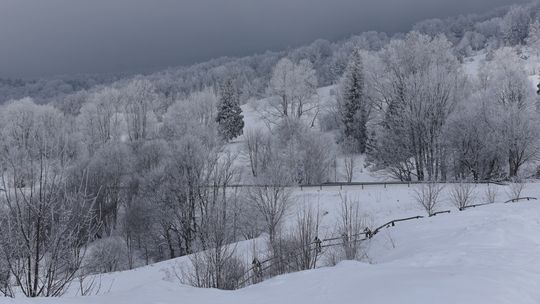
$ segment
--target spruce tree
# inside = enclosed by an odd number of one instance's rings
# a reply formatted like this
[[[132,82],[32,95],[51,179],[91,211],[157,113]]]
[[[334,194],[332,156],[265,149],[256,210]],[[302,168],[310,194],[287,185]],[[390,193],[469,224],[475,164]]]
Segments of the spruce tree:
[[[220,86],[220,98],[219,98],[216,121],[218,124],[218,130],[220,135],[225,141],[229,141],[243,134],[244,122],[241,108],[239,104],[239,94],[232,80],[228,79]]]
[[[367,140],[367,127],[366,127],[368,115],[365,93],[365,84],[362,57],[359,50],[355,49],[351,55],[349,62],[340,83],[340,99],[338,104],[341,123],[341,144],[347,152],[365,153]]]

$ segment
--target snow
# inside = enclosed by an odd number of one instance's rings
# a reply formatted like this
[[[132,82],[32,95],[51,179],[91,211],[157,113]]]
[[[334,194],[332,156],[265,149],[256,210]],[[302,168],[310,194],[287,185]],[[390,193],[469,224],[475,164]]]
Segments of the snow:
[[[111,303],[262,303],[375,303],[540,303],[540,233],[540,201],[523,201],[516,203],[502,204],[507,199],[506,186],[498,186],[498,203],[459,212],[449,203],[447,185],[440,209],[452,209],[452,213],[397,224],[393,227],[384,229],[365,245],[367,258],[361,262],[346,261],[335,266],[285,275],[236,291],[223,291],[211,289],[198,289],[180,284],[171,270],[189,259],[184,257],[129,271],[108,274],[101,277],[101,289],[99,295],[84,297],[67,296],[59,299],[1,299],[0,303],[26,303],[31,304],[62,303]],[[370,215],[375,226],[393,218],[423,214],[411,198],[415,186],[382,186],[354,187],[346,188],[348,195],[359,200],[363,211]],[[303,204],[316,204],[328,214],[323,217],[323,228],[330,233],[339,209],[339,187],[330,188],[295,190],[298,201],[297,207]],[[540,197],[540,183],[527,184],[524,195]],[[238,251],[245,253],[248,260],[254,241],[244,241],[237,244]],[[477,185],[475,202],[481,202],[486,185]],[[296,211],[290,210],[288,221],[292,222]]]
[[[260,113],[261,109],[266,107],[271,97],[258,100],[254,100],[246,104],[241,106],[245,125],[244,132],[255,130],[261,130],[268,133],[269,127],[265,120]],[[355,160],[354,169],[353,182],[380,181],[385,181],[393,179],[384,172],[370,172],[365,166],[365,155],[357,155]],[[317,91],[317,95],[313,98],[318,98],[320,107],[320,111],[319,115],[329,110],[335,100],[335,86],[320,87]],[[336,161],[336,171],[333,177],[332,181],[338,181],[345,182],[346,178],[344,166],[344,156],[338,155]],[[236,153],[241,152],[246,141],[243,134],[228,144],[227,150]],[[250,175],[249,162],[248,156],[241,153],[235,164],[242,169],[245,177]],[[318,120],[315,120],[314,129],[319,130]]]
[[[362,262],[346,261],[336,266],[284,275],[235,291],[224,291],[212,289],[199,289],[181,284],[177,276],[181,276],[181,270],[189,265],[189,257],[183,257],[132,270],[101,275],[95,278],[100,287],[92,296],[79,297],[75,283],[65,297],[52,299],[0,298],[0,303],[25,304],[141,303],[283,303],[309,304],[326,303],[540,303],[540,201],[525,201],[509,204],[502,204],[508,197],[506,186],[490,186],[498,189],[498,203],[491,205],[458,212],[448,199],[450,186],[446,186],[439,210],[452,210],[451,214],[442,214],[435,217],[399,223],[395,227],[384,229],[373,239],[363,245],[367,256]],[[299,209],[307,205],[318,208],[321,216],[320,238],[334,236],[338,215],[340,196],[348,195],[350,199],[359,201],[361,210],[372,228],[390,220],[425,214],[412,199],[416,186],[390,185],[388,186],[364,186],[309,188],[297,189],[293,192],[297,202],[286,215],[285,231],[294,223]],[[268,129],[256,109],[268,103],[267,98],[242,106],[246,129]],[[235,244],[238,253],[249,266],[253,250],[263,251],[265,242],[263,236]],[[353,181],[375,181],[387,179],[383,174],[369,172],[364,167],[364,156],[359,154]],[[466,59],[463,68],[467,75],[475,78],[485,59],[485,53]],[[318,97],[323,108],[333,99],[331,86],[318,89]],[[524,195],[540,198],[540,183],[527,184]],[[486,185],[476,185],[475,203],[482,203]],[[245,139],[241,136],[227,147],[233,151],[239,151]],[[338,180],[344,180],[342,173],[342,159],[338,157]],[[527,65],[535,70],[539,59],[527,60]],[[247,159],[239,157],[238,164],[247,168]],[[533,85],[539,81],[538,75],[530,75]]]
[[[267,106],[267,105],[273,97],[269,97],[263,99],[250,101],[246,104],[241,106],[244,116],[245,130],[268,129],[268,127],[260,113],[260,110]],[[329,106],[333,99],[333,91],[335,88],[335,86],[328,86],[326,87],[322,87],[317,89],[317,94],[314,98],[318,99],[321,108],[325,108]],[[242,135],[237,139],[243,140]]]

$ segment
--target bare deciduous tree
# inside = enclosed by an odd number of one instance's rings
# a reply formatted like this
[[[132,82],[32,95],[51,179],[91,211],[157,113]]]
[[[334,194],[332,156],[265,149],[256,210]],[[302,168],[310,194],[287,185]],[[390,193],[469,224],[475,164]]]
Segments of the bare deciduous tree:
[[[496,199],[498,193],[497,188],[488,184],[484,194],[486,202],[490,204],[491,204],[495,203]]]
[[[299,119],[311,112],[317,116],[319,104],[318,99],[315,97],[317,93],[317,78],[310,62],[306,60],[302,60],[297,64],[286,58],[279,60],[274,69],[268,89],[269,93],[276,97],[269,102],[268,107],[262,111],[262,114],[268,124],[274,124],[278,123],[282,120]]]
[[[519,178],[514,178],[510,184],[509,183],[509,187],[508,194],[510,199],[517,199],[521,198],[522,193],[525,188],[526,184],[524,180]]]
[[[289,207],[291,202],[291,194],[289,190],[283,186],[277,185],[269,185],[267,186],[260,186],[250,189],[248,195],[251,201],[256,207],[259,213],[263,216],[265,224],[265,232],[268,232],[270,243],[273,246],[277,245],[277,238],[283,218]]]
[[[472,204],[472,202],[474,199],[474,187],[469,183],[459,182],[461,183],[454,184],[450,192],[450,197],[452,202],[459,210],[463,210],[466,207]]]
[[[73,165],[72,150],[68,144],[69,139],[62,115],[50,106],[38,106],[31,103],[19,103],[8,106],[5,110],[8,127],[2,129],[0,163],[3,169],[0,175],[0,188],[4,189],[0,197],[1,224],[3,228],[0,238],[0,249],[14,282],[18,285],[18,290],[28,297],[51,296],[61,296],[78,274],[86,251],[86,245],[94,236],[100,223],[95,217],[93,206],[95,198],[87,194],[85,178],[80,184],[74,184],[68,177],[67,170]]]
[[[354,174],[355,162],[355,156],[352,154],[346,154],[343,160],[344,164],[344,165],[346,180],[349,183],[351,183],[353,179]]]
[[[419,189],[415,189],[415,198],[418,204],[427,212],[428,216],[432,216],[437,210],[436,210],[439,203],[440,202],[439,197],[441,193],[444,188],[441,184],[431,182],[420,185]]]
[[[321,249],[317,243],[320,220],[318,210],[316,213],[311,207],[306,205],[302,209],[298,211],[297,219],[295,224],[287,239],[279,241],[283,245],[280,252],[279,262],[285,266],[286,266],[287,271],[300,271],[315,268],[317,263],[318,256],[320,253]]]
[[[153,127],[156,122],[156,118],[152,108],[153,104],[158,100],[158,96],[155,91],[155,86],[149,81],[145,79],[134,79],[128,84],[122,92],[122,98],[123,102],[125,119],[129,138],[132,141],[144,140],[150,137],[154,131]]]
[[[215,288],[227,290],[231,290],[236,289],[245,272],[245,267],[242,261],[235,256],[235,251],[232,245],[225,246],[227,247],[213,249],[208,251],[203,251],[192,254],[189,258],[190,265],[180,269],[174,269],[175,276],[182,283],[201,288]],[[219,260],[215,259],[219,254]]]
[[[262,130],[259,129],[255,130],[250,130],[244,133],[245,141],[245,152],[249,158],[250,166],[253,177],[256,177],[260,174],[265,171],[272,156],[272,144],[269,138]]]
[[[338,232],[342,238],[342,246],[344,253],[344,258],[348,260],[353,260],[359,258],[360,250],[360,242],[364,237],[363,230],[367,227],[365,221],[361,215],[360,211],[359,202],[358,200],[351,200],[347,194],[343,195],[340,193],[341,204],[340,205],[340,215],[338,225]]]

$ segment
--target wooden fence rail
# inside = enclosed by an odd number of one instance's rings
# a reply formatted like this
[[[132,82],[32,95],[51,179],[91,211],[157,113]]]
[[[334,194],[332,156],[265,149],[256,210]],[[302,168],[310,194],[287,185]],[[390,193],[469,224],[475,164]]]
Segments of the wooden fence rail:
[[[293,249],[293,252],[298,251],[297,253],[288,258],[294,258],[304,253],[306,249],[310,251],[314,250],[316,255],[318,255],[322,249],[337,246],[343,246],[345,242],[350,243],[362,242],[372,238],[385,228],[395,227],[396,223],[420,219],[425,217],[423,216],[415,216],[411,217],[395,219],[385,223],[377,227],[373,230],[366,228],[363,232],[348,236],[336,236],[319,240],[318,237],[312,242],[305,246]],[[254,258],[253,265],[243,275],[244,279],[238,283],[238,289],[249,285],[249,282],[257,278],[261,280],[264,272],[271,268],[275,264],[271,263],[278,257],[271,257],[259,262]],[[534,197],[521,197],[505,201],[504,204],[524,200],[538,200]],[[471,208],[493,204],[494,203],[483,203],[463,207],[458,210],[462,211]],[[446,213],[450,213],[450,210],[436,212],[430,216]]]

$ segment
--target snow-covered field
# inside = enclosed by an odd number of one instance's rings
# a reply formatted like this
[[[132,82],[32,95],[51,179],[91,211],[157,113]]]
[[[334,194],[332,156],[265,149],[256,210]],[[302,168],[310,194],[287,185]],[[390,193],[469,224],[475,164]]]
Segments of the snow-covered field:
[[[172,269],[188,260],[184,257],[133,270],[103,275],[99,280],[101,287],[98,295],[83,297],[68,296],[54,299],[1,299],[2,303],[222,303],[404,303],[540,303],[540,201],[524,201],[517,203],[501,204],[508,197],[507,186],[497,186],[499,203],[459,212],[449,202],[447,185],[439,210],[452,209],[452,213],[398,224],[392,228],[385,229],[364,245],[368,257],[362,262],[346,261],[336,266],[285,275],[236,291],[225,291],[194,288],[180,284]],[[412,198],[414,187],[405,186],[346,188],[341,193],[358,200],[362,210],[375,226],[390,219],[423,214]],[[288,224],[295,218],[295,209],[305,204],[316,205],[325,213],[322,220],[323,230],[330,235],[338,213],[340,189],[335,188],[296,190],[297,202],[288,215]],[[524,195],[540,197],[540,184],[527,184]],[[482,201],[486,185],[478,185],[475,190],[477,203]],[[253,241],[245,241],[238,244],[238,251],[250,252]]]
[[[451,214],[442,214],[435,217],[400,223],[395,227],[384,229],[371,240],[362,244],[367,257],[361,261],[345,261],[334,267],[328,267],[280,276],[252,286],[234,291],[195,288],[180,284],[181,268],[189,263],[189,257],[183,257],[132,270],[106,274],[96,277],[94,295],[80,297],[75,282],[65,297],[52,299],[0,298],[0,303],[75,303],[142,303],[326,303],[540,303],[540,201],[525,201],[509,204],[501,204],[509,198],[508,186],[490,186],[498,189],[497,203],[460,212],[449,201],[449,191],[452,186],[448,185],[444,191],[438,210],[452,210]],[[348,195],[351,199],[359,202],[361,211],[369,226],[373,228],[393,219],[426,214],[413,199],[415,189],[420,186],[390,185],[386,188],[382,186],[329,187],[296,189],[294,193],[295,203],[288,211],[283,231],[290,231],[297,217],[298,211],[306,206],[318,209],[321,216],[320,239],[335,236],[341,197]],[[269,101],[263,99],[242,107],[245,118],[245,130],[268,128],[256,108]],[[266,242],[263,236],[236,244],[237,253],[244,258],[246,265],[250,264],[253,250],[263,250]],[[387,179],[383,174],[366,171],[363,156],[358,156],[354,181],[373,181]],[[469,76],[474,78],[486,57],[484,53],[465,60],[464,68]],[[331,103],[333,86],[318,89],[318,96],[322,107]],[[529,183],[524,192],[524,196],[540,197],[540,183]],[[486,184],[475,187],[475,203],[485,203]],[[245,139],[241,136],[227,147],[232,151],[240,151]],[[248,170],[248,160],[241,154],[238,165]],[[339,168],[340,160],[338,156],[337,180],[344,180]],[[529,59],[529,66],[535,65],[539,58]],[[531,76],[532,84],[536,83],[537,76]]]

